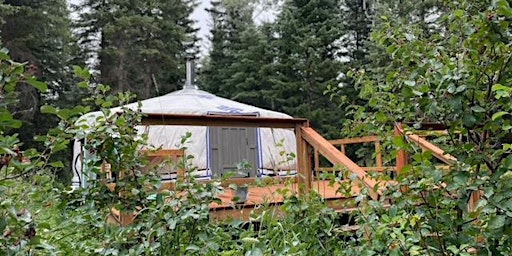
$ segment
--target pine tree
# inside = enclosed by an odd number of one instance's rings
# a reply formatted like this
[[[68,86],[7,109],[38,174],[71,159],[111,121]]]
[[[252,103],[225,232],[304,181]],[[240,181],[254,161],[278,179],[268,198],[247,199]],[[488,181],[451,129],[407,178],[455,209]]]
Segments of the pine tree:
[[[295,0],[289,0],[284,3],[283,9],[278,18],[276,26],[277,37],[275,43],[277,54],[273,87],[276,98],[276,104],[278,109],[294,116],[310,118],[312,125],[326,136],[336,138],[339,134],[340,124],[342,115],[336,103],[329,101],[329,97],[323,94],[329,86],[337,86],[339,82],[337,78],[341,71],[341,63],[339,59],[340,51],[339,47],[336,43],[343,35],[342,25],[343,23],[339,0],[313,0],[309,1]]]
[[[381,24],[380,17],[386,17],[396,23],[403,24],[410,27],[417,25],[421,29],[424,36],[428,36],[434,32],[442,30],[447,24],[443,24],[439,19],[448,10],[445,1],[439,0],[423,0],[419,1],[409,0],[378,0],[373,3],[375,13],[373,18],[374,28],[376,30],[380,29]],[[387,50],[375,46],[375,44],[369,44],[369,52],[368,63],[366,63],[366,70],[373,73],[377,76],[380,74],[386,74],[389,68],[389,56],[384,52]]]
[[[5,4],[4,1],[5,0],[0,0],[0,26],[4,24],[5,21],[5,17],[12,14],[13,13],[15,8],[14,8],[10,5]]]
[[[194,35],[196,31],[189,17],[196,4],[196,0],[175,0],[171,1],[161,0],[134,0],[130,1],[120,0],[87,0],[81,5],[74,8],[81,14],[76,25],[80,33],[80,43],[90,59],[97,59],[97,64],[92,66],[100,72],[99,82],[111,85],[114,92],[131,90],[137,93],[140,99],[144,99],[175,90],[181,86],[184,75],[184,68],[185,58],[197,56],[197,37]]]

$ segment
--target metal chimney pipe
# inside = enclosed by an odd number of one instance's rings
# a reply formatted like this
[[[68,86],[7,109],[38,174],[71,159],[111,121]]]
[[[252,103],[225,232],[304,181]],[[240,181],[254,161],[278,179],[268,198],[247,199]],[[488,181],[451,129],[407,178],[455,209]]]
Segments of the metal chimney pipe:
[[[186,81],[184,87],[184,89],[197,89],[197,88],[194,84],[194,63],[192,59],[188,59],[186,63]]]

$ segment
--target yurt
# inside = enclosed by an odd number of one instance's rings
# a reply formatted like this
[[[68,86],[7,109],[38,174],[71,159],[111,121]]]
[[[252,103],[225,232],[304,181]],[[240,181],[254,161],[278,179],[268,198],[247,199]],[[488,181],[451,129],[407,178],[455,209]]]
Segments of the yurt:
[[[140,133],[146,133],[148,138],[148,148],[163,149],[177,149],[183,135],[190,131],[191,136],[186,145],[186,155],[193,155],[192,164],[196,169],[195,175],[199,179],[211,179],[215,177],[220,177],[226,172],[235,170],[242,163],[248,163],[247,172],[242,174],[243,177],[254,177],[270,175],[295,175],[295,160],[288,161],[286,154],[296,152],[296,141],[294,131],[289,129],[235,127],[209,127],[199,126],[153,125],[136,127]],[[183,89],[161,96],[141,101],[140,110],[144,113],[167,114],[206,115],[237,115],[278,118],[293,118],[286,114],[268,110],[226,99],[201,90],[192,83],[193,68],[191,63],[187,63],[187,81]],[[74,187],[85,186],[88,175],[84,175],[82,162],[87,156],[80,141],[74,141],[73,163],[74,175],[72,182]],[[91,112],[82,117],[89,125],[93,125],[100,112]],[[174,181],[177,175],[162,176],[164,181]],[[124,106],[133,109],[138,109],[138,102]],[[113,113],[122,109],[118,107],[111,109]]]

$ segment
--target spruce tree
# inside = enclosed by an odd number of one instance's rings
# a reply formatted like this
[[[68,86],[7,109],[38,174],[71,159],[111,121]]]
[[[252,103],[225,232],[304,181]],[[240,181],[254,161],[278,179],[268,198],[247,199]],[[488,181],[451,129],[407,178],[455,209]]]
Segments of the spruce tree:
[[[344,102],[349,104],[362,103],[358,98],[358,94],[357,90],[354,86],[354,81],[346,75],[352,70],[360,68],[369,63],[369,48],[368,41],[373,24],[374,16],[373,17],[375,0],[343,0],[341,4],[343,20],[343,35],[340,40],[341,56],[343,63],[342,73],[340,78],[341,86],[333,87],[330,88],[331,92],[337,96],[342,98]],[[350,118],[350,113],[346,113],[345,118]]]
[[[276,109],[274,94],[272,90],[272,63],[275,53],[272,47],[270,47],[272,38],[272,24],[265,24],[261,26],[250,26],[241,33],[238,47],[234,52],[234,61],[230,66],[231,76],[225,82],[225,86],[236,90],[230,97],[234,100],[267,109],[274,110]]]
[[[238,92],[235,85],[228,83],[235,71],[231,67],[239,61],[236,57],[237,52],[244,49],[247,45],[242,46],[241,37],[243,32],[247,29],[254,28],[253,14],[255,1],[253,0],[234,1],[226,0],[211,1],[212,6],[208,11],[210,14],[212,23],[210,40],[211,44],[209,55],[204,62],[200,77],[201,85],[208,91],[223,97],[230,98],[234,97]]]
[[[374,12],[373,22],[375,27],[372,29],[379,30],[384,25],[379,19],[379,17],[386,16],[388,19],[405,24],[411,27],[421,28],[423,36],[427,37],[431,34],[442,30],[449,24],[445,24],[440,19],[444,13],[448,12],[446,2],[441,0],[424,0],[420,1],[408,0],[379,0],[374,2]],[[389,71],[389,56],[385,53],[386,49],[376,46],[378,44],[369,44],[369,52],[368,63],[366,63],[366,70],[373,73],[377,76],[381,75],[381,79],[385,79],[384,75]]]
[[[79,95],[75,93],[75,82],[72,72],[72,66],[81,63],[77,61],[78,49],[70,30],[69,14],[65,0],[5,0],[0,7],[0,18],[3,22],[0,26],[0,37],[14,61],[27,63],[26,68],[27,75],[32,75],[47,84],[49,89],[47,93],[42,94],[31,86],[22,83],[17,86],[19,102],[13,109],[14,116],[22,121],[23,127],[18,134],[23,144],[22,149],[34,147],[41,149],[41,145],[34,141],[34,136],[46,134],[49,129],[56,126],[58,122],[57,118],[40,113],[40,106],[47,104],[59,107],[70,107],[80,102]],[[61,160],[69,167],[70,161],[69,151],[62,151],[54,156],[54,160]],[[72,173],[59,173],[60,180],[65,182],[70,180]],[[9,12],[2,12],[2,10],[9,10]]]
[[[63,94],[68,91],[73,83],[71,69],[72,64],[76,64],[73,57],[76,53],[70,29],[69,15],[66,0],[5,0],[3,5],[14,12],[2,15],[4,22],[0,29],[0,35],[5,47],[9,49],[12,59],[18,62],[27,62],[27,71],[38,79],[47,83],[50,91],[42,97],[33,87],[21,84],[18,88],[21,102],[14,111],[18,118],[25,122],[25,127],[21,136],[25,141],[30,141],[34,134],[44,133],[46,129],[54,124],[48,124],[49,118],[39,115],[39,108],[41,104],[46,103],[57,105]]]
[[[111,85],[114,92],[127,91],[135,91],[139,96],[139,100],[170,92],[180,88],[184,75],[184,65],[186,57],[194,57],[197,53],[197,40],[193,22],[188,18],[196,5],[196,0],[150,0],[146,1],[140,0],[127,1],[123,0],[86,0],[80,6],[75,6],[75,10],[80,13],[77,23],[81,45],[90,59],[97,60],[92,66],[99,71],[99,82]]]
[[[211,49],[200,74],[201,85],[207,90],[221,96],[252,105],[268,109],[275,109],[275,104],[272,104],[273,99],[272,95],[270,78],[272,73],[271,64],[274,57],[270,41],[272,37],[272,24],[264,24],[257,26],[254,21],[255,10],[260,1],[249,0],[233,2],[224,0],[212,2],[212,7],[209,11],[212,18],[211,40],[212,44]]]
[[[329,101],[329,97],[323,94],[329,86],[338,86],[339,82],[337,78],[341,72],[340,51],[339,47],[336,43],[343,35],[342,25],[343,23],[339,0],[313,0],[309,1],[289,0],[284,3],[282,11],[278,17],[276,28],[277,37],[275,43],[277,54],[275,62],[275,77],[273,77],[273,90],[275,94],[277,109],[297,117],[305,117],[311,120],[312,125],[327,137],[338,137],[342,115],[335,102]]]

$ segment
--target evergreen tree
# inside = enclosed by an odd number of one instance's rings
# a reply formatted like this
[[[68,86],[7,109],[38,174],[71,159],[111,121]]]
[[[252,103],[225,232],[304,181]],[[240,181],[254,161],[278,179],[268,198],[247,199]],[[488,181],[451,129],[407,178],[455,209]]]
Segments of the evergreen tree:
[[[391,20],[419,28],[421,28],[423,36],[427,37],[431,34],[441,30],[446,26],[440,19],[443,13],[448,11],[445,1],[439,0],[424,0],[420,1],[408,0],[379,0],[374,3],[375,14],[373,18],[375,27],[372,29],[377,30],[381,29],[382,24],[378,17],[386,16]],[[377,77],[380,73],[382,79],[386,79],[383,75],[389,71],[389,55],[385,53],[386,49],[381,48],[375,44],[369,44],[369,54],[367,66],[367,72],[373,72]]]
[[[6,16],[11,14],[14,12],[13,7],[4,3],[4,0],[0,0],[0,27],[5,22],[5,18]]]
[[[229,66],[231,75],[225,82],[225,86],[237,90],[230,96],[234,100],[267,109],[275,110],[276,108],[271,78],[273,74],[272,63],[275,54],[274,49],[270,47],[272,39],[272,24],[265,24],[259,27],[253,26],[249,27],[241,33],[239,47],[234,52],[234,62]]]
[[[239,50],[247,50],[242,47],[241,37],[243,32],[247,29],[255,27],[252,15],[253,15],[255,0],[234,1],[226,0],[211,1],[212,6],[208,11],[212,19],[211,38],[210,36],[211,46],[208,58],[204,62],[200,77],[201,84],[206,90],[222,97],[231,98],[238,93],[236,86],[227,82],[233,75],[232,65],[238,61],[235,56]]]
[[[127,1],[123,0],[87,0],[75,8],[80,14],[77,23],[77,27],[79,31],[80,43],[90,59],[97,59],[97,64],[92,66],[100,72],[99,81],[112,86],[114,92],[131,90],[137,93],[140,99],[144,99],[175,90],[181,86],[184,75],[184,65],[186,57],[195,57],[197,53],[197,37],[194,35],[196,31],[189,17],[196,4],[196,0],[150,0],[146,1],[138,0]]]
[[[70,28],[69,14],[65,0],[5,0],[3,5],[15,11],[2,16],[4,23],[0,28],[0,35],[5,47],[9,50],[13,60],[20,62],[27,62],[27,71],[42,81],[47,82],[50,91],[43,97],[32,87],[21,84],[18,89],[21,103],[14,110],[18,117],[25,122],[25,128],[20,136],[26,141],[30,141],[34,134],[44,133],[46,129],[54,124],[48,124],[49,118],[39,115],[39,106],[44,102],[57,105],[61,95],[70,90],[72,83],[71,65],[75,64],[73,55],[76,55]]]
[[[257,7],[263,3],[259,1],[250,0],[242,1],[233,1],[225,0],[212,2],[212,7],[209,11],[213,22],[211,42],[212,47],[200,74],[200,80],[205,89],[215,94],[241,102],[268,109],[274,109],[272,93],[270,79],[272,72],[271,65],[274,53],[270,43],[272,36],[272,24],[264,24],[258,27],[253,20]]]
[[[70,32],[70,23],[66,0],[5,0],[0,7],[0,19],[4,21],[0,25],[0,37],[13,59],[18,62],[26,62],[26,72],[40,80],[48,84],[49,89],[47,93],[43,95],[32,86],[22,83],[17,86],[19,102],[13,109],[14,115],[23,122],[23,128],[19,133],[20,140],[24,143],[23,148],[35,147],[41,149],[42,146],[34,142],[34,136],[46,134],[49,129],[56,126],[58,121],[55,117],[40,114],[40,105],[47,104],[63,107],[68,107],[76,104],[80,100],[75,88],[75,83],[72,72],[72,65],[78,64],[78,48]],[[69,156],[62,150],[59,155],[54,156],[69,165]],[[69,180],[72,175],[71,173],[63,173],[58,176],[63,181]],[[2,12],[2,10],[9,10],[9,12]]]
[[[275,93],[277,109],[298,117],[305,117],[311,120],[312,125],[327,137],[338,137],[342,115],[336,103],[329,101],[329,97],[323,94],[329,86],[336,86],[340,83],[337,79],[341,71],[340,52],[339,46],[335,43],[343,36],[342,26],[343,22],[339,0],[313,0],[309,1],[297,0],[289,0],[284,3],[283,9],[278,18],[276,26],[277,37],[275,43],[277,54],[273,87]]]
[[[351,104],[358,102],[358,93],[351,78],[346,75],[351,70],[360,68],[370,62],[368,57],[369,51],[368,40],[373,24],[374,0],[343,0],[341,6],[344,23],[343,24],[343,35],[340,40],[341,56],[343,63],[342,74],[340,78],[341,82],[341,86],[330,88],[333,93],[342,98],[344,102]],[[350,113],[346,113],[346,118],[350,118]],[[357,103],[362,104],[362,102]]]

